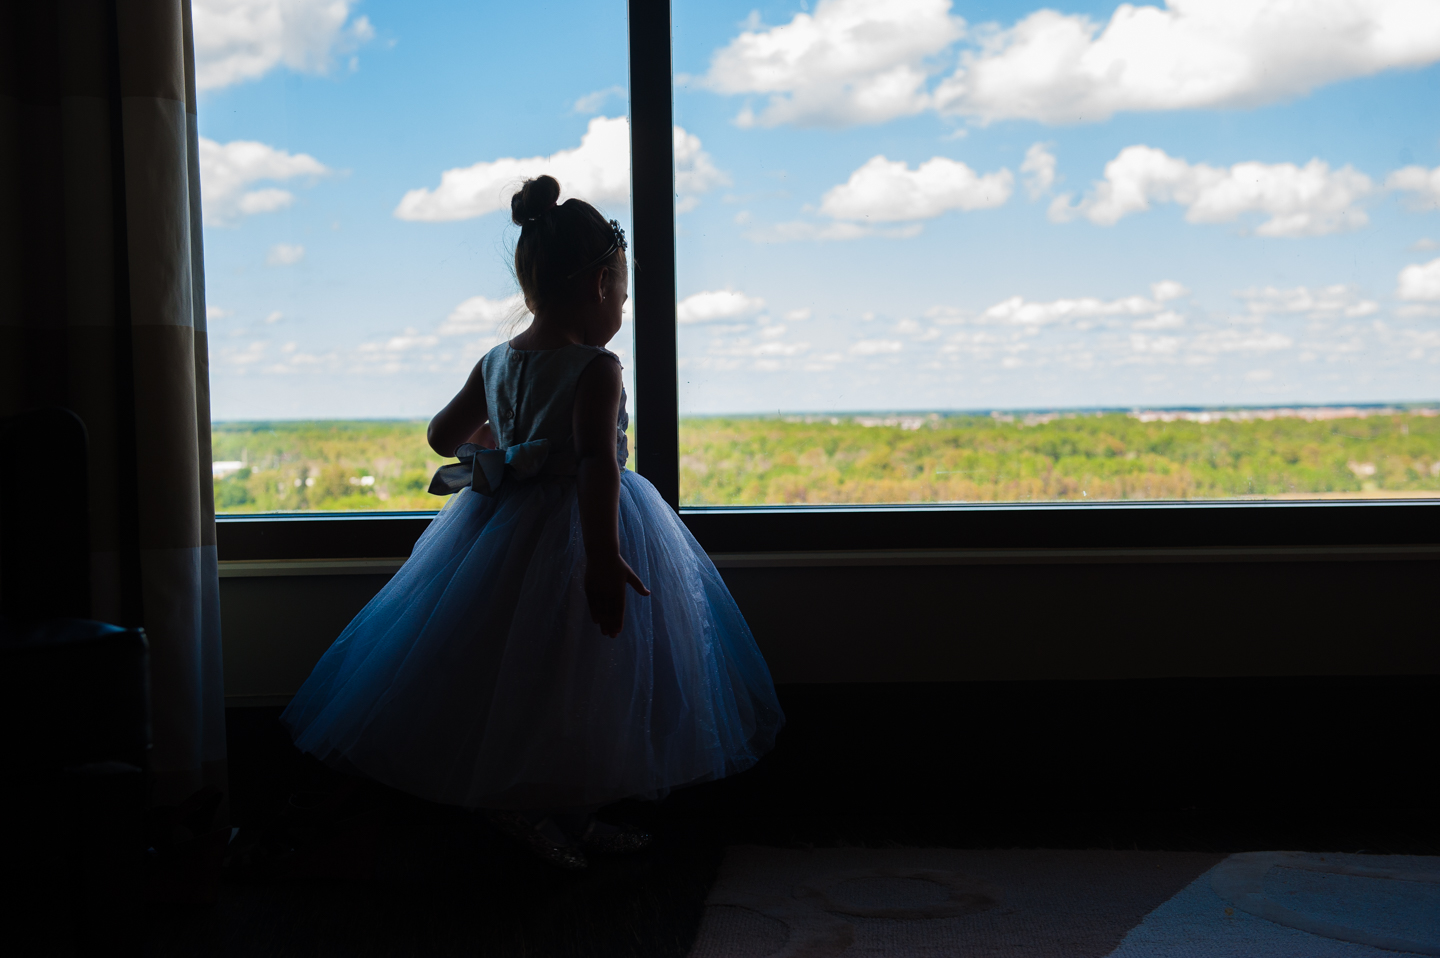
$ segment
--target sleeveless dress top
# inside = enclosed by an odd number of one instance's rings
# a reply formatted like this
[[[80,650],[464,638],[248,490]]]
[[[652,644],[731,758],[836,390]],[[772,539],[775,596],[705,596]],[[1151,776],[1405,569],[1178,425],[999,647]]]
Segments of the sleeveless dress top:
[[[591,620],[583,588],[585,553],[577,502],[572,417],[578,376],[607,349],[578,345],[551,350],[517,350],[502,343],[480,361],[496,450],[461,447],[462,462],[442,468],[435,481],[455,491],[416,544],[412,556],[331,645],[282,716],[300,748],[329,763],[429,800],[473,808],[520,809],[601,805],[628,797],[659,798],[675,787],[717,779],[748,768],[770,749],[784,720],[767,667],[742,616],[710,559],[647,480],[622,468],[619,508],[620,553],[653,593],[645,598],[627,589],[625,623],[617,638],[606,637]],[[617,462],[628,459],[624,393],[615,434]]]

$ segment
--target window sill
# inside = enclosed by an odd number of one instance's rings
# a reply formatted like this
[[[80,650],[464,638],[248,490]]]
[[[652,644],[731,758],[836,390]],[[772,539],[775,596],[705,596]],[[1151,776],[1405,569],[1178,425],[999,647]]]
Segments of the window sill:
[[[705,549],[723,566],[870,564],[984,564],[1006,562],[1297,561],[1434,557],[1440,549],[1440,500],[1244,501],[841,506],[707,507],[682,509],[680,516]],[[408,555],[435,513],[349,513],[222,516],[217,518],[219,557],[232,575],[341,574],[337,572],[260,571],[264,564],[300,560],[379,560],[392,563]]]

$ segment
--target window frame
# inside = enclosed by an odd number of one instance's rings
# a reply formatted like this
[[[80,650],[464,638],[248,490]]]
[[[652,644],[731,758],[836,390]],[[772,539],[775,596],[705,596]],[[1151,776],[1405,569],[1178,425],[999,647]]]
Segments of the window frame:
[[[635,468],[680,515],[707,553],[729,555],[771,553],[795,556],[797,564],[823,561],[824,554],[870,555],[875,562],[911,551],[919,561],[969,556],[975,561],[1010,561],[1026,553],[1038,561],[1106,554],[1113,556],[1239,559],[1279,555],[1321,558],[1435,557],[1440,539],[1440,500],[1243,500],[696,507],[679,507],[679,474],[672,42],[670,0],[628,0],[632,210],[632,292],[635,300],[634,391]],[[435,512],[217,515],[218,554],[222,561],[346,559],[407,556]]]

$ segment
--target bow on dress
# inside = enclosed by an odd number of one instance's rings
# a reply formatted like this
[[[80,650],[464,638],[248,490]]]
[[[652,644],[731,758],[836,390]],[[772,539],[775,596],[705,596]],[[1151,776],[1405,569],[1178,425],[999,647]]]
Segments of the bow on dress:
[[[427,489],[430,494],[445,496],[467,487],[476,492],[493,496],[498,491],[506,476],[507,469],[519,480],[531,479],[540,473],[550,453],[550,440],[538,439],[501,449],[487,449],[471,443],[462,444],[456,451],[459,462],[440,466]]]

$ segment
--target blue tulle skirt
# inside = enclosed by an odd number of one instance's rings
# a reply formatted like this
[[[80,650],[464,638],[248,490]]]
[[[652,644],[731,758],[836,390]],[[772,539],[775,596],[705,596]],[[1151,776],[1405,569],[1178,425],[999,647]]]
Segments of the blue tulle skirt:
[[[412,556],[330,647],[282,716],[300,748],[330,763],[429,800],[475,808],[534,808],[600,805],[628,797],[658,798],[678,786],[716,779],[747,768],[770,749],[783,720],[768,669],[743,618],[714,566],[678,518],[645,478],[623,471],[619,504],[621,554],[653,592],[648,599],[628,590],[624,627],[617,638],[607,637],[592,623],[583,591],[585,557],[573,478],[508,483],[495,498],[467,491],[454,495],[418,541]]]

